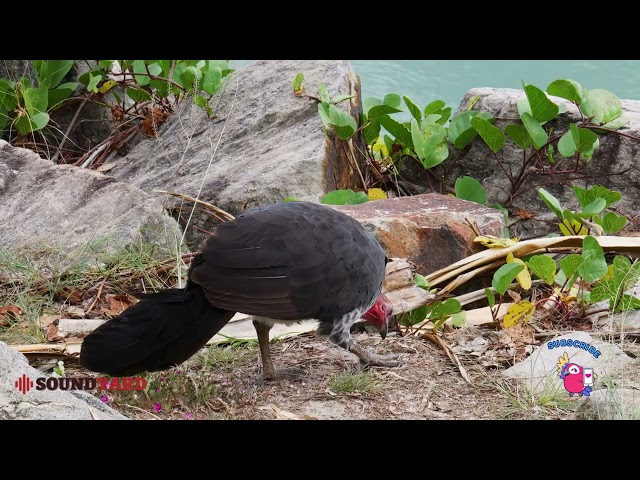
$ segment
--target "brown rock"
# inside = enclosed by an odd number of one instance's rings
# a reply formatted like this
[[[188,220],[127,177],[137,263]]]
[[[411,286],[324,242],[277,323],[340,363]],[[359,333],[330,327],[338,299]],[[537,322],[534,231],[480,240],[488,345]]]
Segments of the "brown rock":
[[[414,196],[375,201],[357,205],[339,206],[335,208],[355,218],[364,224],[379,240],[389,257],[405,258],[416,264],[418,272],[425,275],[442,268],[483,249],[473,242],[475,235],[465,219],[474,222],[483,235],[501,236],[504,225],[504,217],[500,211],[474,203],[439,194],[424,194]]]

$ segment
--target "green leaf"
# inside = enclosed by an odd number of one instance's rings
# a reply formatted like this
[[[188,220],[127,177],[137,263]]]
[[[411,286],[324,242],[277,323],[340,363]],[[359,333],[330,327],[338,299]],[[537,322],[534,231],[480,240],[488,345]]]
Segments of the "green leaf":
[[[552,144],[549,144],[548,147],[547,152],[547,156],[550,164],[554,164],[555,163],[554,152],[554,148]]]
[[[295,202],[302,201],[296,197],[287,197],[282,200],[284,202]]]
[[[476,116],[471,119],[471,124],[476,131],[492,151],[496,154],[502,147],[506,140],[503,132],[499,128],[495,127],[485,120]]]
[[[559,108],[553,101],[549,100],[545,93],[541,90],[533,85],[524,85],[524,81],[523,84],[525,92],[531,110],[531,114],[534,119],[541,124],[545,123],[555,118],[559,112]]]
[[[492,281],[492,286],[499,294],[504,295],[506,291],[518,274],[525,269],[525,264],[515,263],[508,263],[501,266],[494,274]]]
[[[332,104],[330,104],[327,109],[324,107],[328,115],[331,126],[338,137],[342,140],[347,140],[354,134],[357,128],[356,120],[339,108]],[[318,105],[322,105],[322,103]]]
[[[182,79],[182,74],[185,70],[187,66],[182,62],[178,62],[174,67],[172,72],[171,79],[176,83],[186,88],[190,85],[184,85]],[[182,95],[182,90],[175,85],[171,85],[172,92],[176,95]]]
[[[613,279],[603,279],[596,284],[591,291],[590,300],[593,304],[607,299],[613,299],[617,298],[620,292],[619,287],[616,286]]]
[[[127,96],[135,102],[151,101],[151,95],[144,90],[132,87],[127,87],[126,92]]]
[[[571,280],[566,284],[570,288],[575,282],[580,266],[584,260],[580,255],[576,254],[570,254],[559,260],[560,267],[562,271],[566,278]]]
[[[552,81],[547,88],[547,94],[563,98],[577,105],[581,101],[582,93],[582,88],[579,83],[569,79],[565,79]]]
[[[293,89],[295,94],[301,94],[303,90],[302,84],[304,80],[304,74],[301,72],[299,72],[294,79],[293,84]]]
[[[318,85],[318,91],[321,101],[328,104],[330,103],[330,96],[328,92],[326,84],[322,83]]]
[[[634,296],[627,294],[623,294],[621,299],[614,309],[615,313],[631,310],[635,310],[640,309],[640,299]]]
[[[405,147],[414,149],[411,132],[403,125],[393,119],[387,115],[382,115],[378,117],[378,121],[389,133],[395,137],[396,143],[401,143]]]
[[[583,96],[580,106],[584,114],[589,117],[593,117],[592,122],[596,124],[608,123],[616,119],[622,115],[622,111],[620,99],[612,93],[603,89],[588,90]]]
[[[408,109],[411,114],[417,121],[417,122],[421,122],[422,118],[422,114],[420,108],[414,103],[406,96],[403,97],[403,98],[406,105],[407,105]],[[415,144],[415,139],[414,142]]]
[[[221,82],[222,74],[220,68],[214,67],[204,72],[203,79],[201,89],[210,95],[215,94],[220,86]]]
[[[582,255],[583,261],[578,269],[578,273],[586,282],[595,282],[604,276],[607,272],[608,267],[604,255],[604,251],[595,238],[591,236],[586,236],[583,240],[583,250]]]
[[[401,112],[402,111],[398,109],[384,104],[380,104],[382,105],[373,106],[370,108],[367,115],[369,120],[372,121],[383,115],[387,115],[389,114]]]
[[[385,96],[383,100],[383,103],[387,105],[391,106],[395,108],[400,108],[401,102],[401,97],[397,94],[393,94],[393,93]]]
[[[168,78],[169,73],[171,68],[171,64],[172,64],[171,60],[158,60],[157,62],[161,69],[163,76]]]
[[[560,139],[558,142],[558,151],[563,157],[568,158],[572,156],[576,153],[577,147],[575,141],[574,143],[573,135],[571,131],[567,131]]]
[[[39,112],[27,115],[19,117],[18,119],[14,124],[16,128],[20,133],[24,135],[41,129],[45,127],[48,123],[49,119],[49,115],[44,112]]]
[[[447,147],[446,134],[446,130],[443,126],[436,123],[432,123],[425,125],[423,129],[420,128],[418,121],[414,118],[411,122],[411,136],[416,153],[424,168],[431,168],[443,162],[448,156],[449,152]]]
[[[490,307],[494,307],[496,303],[495,295],[494,295],[493,291],[489,288],[485,288],[485,293],[487,297],[488,303]]]
[[[217,68],[221,70],[223,78],[226,75],[225,72],[226,71],[230,72],[234,70],[229,69],[229,65],[228,60],[207,60],[205,69],[207,70],[211,70],[215,68]]]
[[[613,278],[616,289],[621,288],[622,291],[626,290],[628,285],[632,287],[635,285],[636,278],[629,278],[627,282],[627,280],[629,273],[631,269],[631,263],[628,258],[621,255],[615,255],[612,265],[613,274]]]
[[[114,62],[114,60],[99,60],[98,63],[101,68],[105,70],[110,70]]]
[[[602,198],[598,197],[598,198],[594,199],[591,203],[584,207],[582,211],[577,215],[583,218],[588,218],[598,214],[603,211],[606,205],[606,201]]]
[[[486,202],[486,193],[484,188],[480,182],[474,178],[469,176],[457,178],[455,184],[455,194],[457,198],[478,203],[484,205]]]
[[[208,101],[204,96],[200,95],[195,95],[193,98],[193,103],[204,110],[207,114],[207,115],[211,116],[213,112],[212,109],[208,103]]]
[[[357,193],[350,189],[346,190],[335,190],[324,195],[321,200],[321,204],[342,205],[348,205],[365,203],[369,201],[367,194],[363,192],[357,192]]]
[[[444,126],[449,118],[451,114],[452,110],[450,106],[440,111],[440,116],[442,117],[436,122]]]
[[[170,89],[170,83],[165,80],[152,79],[149,84],[149,85],[158,97],[163,98],[168,97]],[[118,95],[114,90],[110,91],[116,96]],[[119,100],[118,103],[122,103]]]
[[[132,67],[133,65],[133,70],[134,74],[147,74],[146,65],[144,60],[133,60]],[[134,77],[138,85],[143,86],[148,85],[150,81],[150,77],[146,75],[135,75]]]
[[[623,126],[630,122],[630,119],[624,114],[623,114],[611,121],[601,126],[605,128],[612,130],[617,130],[619,129]]]
[[[553,212],[561,221],[563,218],[563,210],[560,203],[557,198],[554,197],[551,193],[547,191],[543,188],[539,188],[538,193],[541,198],[544,202]]]
[[[162,67],[157,63],[159,62],[155,62],[148,65],[148,70],[150,75],[157,76],[161,74],[162,72]]]
[[[33,63],[34,68],[39,87],[43,87],[50,89],[57,87],[65,76],[70,70],[74,64],[74,60],[34,60]]]
[[[605,208],[607,208],[611,205],[619,201],[623,196],[619,192],[610,190],[605,187],[599,185],[595,185],[586,190],[576,186],[572,187],[576,195],[581,206],[583,207],[587,205],[597,198],[603,198],[606,202]]]
[[[376,106],[381,105],[383,104],[382,100],[379,99],[374,97],[367,97],[363,102],[363,111],[369,118],[370,116],[369,110],[373,107]]]
[[[0,79],[0,105],[4,106],[7,111],[11,111],[15,109],[18,103],[17,96],[15,89],[15,83],[5,79]]]
[[[463,327],[466,323],[466,311],[461,311],[451,315],[451,325],[455,327],[459,328]]]
[[[529,134],[536,149],[541,149],[545,145],[548,140],[547,134],[544,130],[539,122],[533,117],[529,114],[525,112],[521,115],[521,119],[528,133]]]
[[[2,104],[0,102],[0,133],[1,133],[5,126],[9,123],[10,119],[8,115],[8,112]]]
[[[531,271],[539,278],[545,281],[549,285],[553,285],[555,278],[557,266],[554,260],[550,257],[546,255],[533,255],[526,263]]]
[[[513,143],[522,149],[525,149],[532,145],[532,140],[530,136],[524,127],[514,124],[512,124],[505,127],[505,132],[509,137]]]
[[[184,70],[180,75],[181,82],[184,87],[188,90],[195,88],[196,83],[200,83],[203,75],[200,69],[199,69],[194,66],[187,66]]]
[[[424,116],[427,116],[436,112],[443,109],[446,105],[444,101],[440,100],[435,100],[427,105],[425,108],[424,112]]]
[[[415,285],[422,289],[429,290],[430,287],[429,284],[424,276],[416,273],[414,276],[414,279]]]
[[[103,76],[99,74],[94,76],[90,71],[89,74],[89,79],[86,87],[88,91],[95,93],[97,93],[97,87],[98,83],[102,80]],[[79,79],[82,80],[82,77]]]
[[[453,298],[450,298],[444,301],[437,301],[433,303],[428,306],[427,315],[426,315],[429,320],[433,321],[437,319],[442,318],[448,317],[452,315],[461,311],[461,305],[459,301]]]
[[[56,89],[50,89],[48,93],[48,109],[53,110],[59,107],[61,103],[71,95],[80,84],[81,83],[75,82],[70,82],[59,85]]]
[[[408,327],[420,323],[425,320],[429,306],[422,306],[410,311],[400,314],[397,318],[398,324]]]
[[[381,128],[380,124],[376,121],[371,121],[368,125],[363,128],[363,132],[366,144],[371,145],[376,142],[379,137]]]
[[[40,87],[38,88],[30,88],[23,91],[25,107],[30,116],[33,117],[38,113],[46,112],[48,103],[48,89],[45,87]]]
[[[352,98],[355,98],[355,95],[337,95],[331,99],[331,103],[334,104],[340,103],[346,100],[348,100]]]
[[[602,227],[606,235],[612,235],[618,232],[624,228],[627,222],[627,218],[623,216],[620,216],[612,212],[607,212],[602,218],[598,217],[594,217],[594,222]]]
[[[561,145],[564,148],[566,153],[570,153],[571,150],[580,154],[587,159],[591,158],[592,154],[599,144],[598,138],[596,134],[590,130],[576,127],[578,126],[574,124],[570,124],[570,132],[565,133],[558,143],[558,145],[560,152],[565,158],[574,154],[566,155],[562,154]],[[573,144],[567,139],[567,133],[570,133]]]
[[[458,149],[462,149],[468,146],[473,140],[477,136],[477,132],[471,123],[471,119],[476,117],[489,121],[494,118],[487,112],[467,111],[456,115],[451,121],[448,130],[448,137],[450,142]]]

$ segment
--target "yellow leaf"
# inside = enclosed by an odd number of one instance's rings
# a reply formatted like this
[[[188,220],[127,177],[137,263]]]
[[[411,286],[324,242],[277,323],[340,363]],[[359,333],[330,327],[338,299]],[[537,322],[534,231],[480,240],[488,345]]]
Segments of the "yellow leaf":
[[[103,94],[108,92],[116,83],[116,81],[114,80],[108,80],[100,87],[99,92]]]
[[[531,288],[532,284],[531,276],[527,266],[524,261],[518,258],[515,258],[511,252],[507,256],[507,263],[518,263],[524,266],[524,268],[516,277],[517,282],[523,289],[527,290]]]
[[[504,318],[504,327],[507,328],[511,327],[519,323],[524,321],[528,321],[532,316],[535,310],[535,306],[530,302],[526,300],[523,300],[511,306],[508,310]]]
[[[605,275],[601,280],[605,280],[612,279],[614,278],[613,267],[612,263],[611,265],[608,266],[607,272]]]
[[[385,144],[379,137],[378,140],[372,145],[373,153],[381,152],[382,156],[387,158],[389,154]]]
[[[583,235],[587,235],[588,232],[584,225],[579,221],[575,220],[570,221],[565,219],[562,223],[558,224],[561,231],[565,236]]]
[[[388,198],[386,192],[379,188],[372,188],[368,189],[368,195],[369,199],[373,201],[374,200],[384,199]]]
[[[505,238],[501,238],[490,235],[482,235],[484,236],[479,236],[474,239],[474,242],[479,243],[489,248],[504,248],[512,246],[516,244],[517,240],[515,241],[511,239]]]

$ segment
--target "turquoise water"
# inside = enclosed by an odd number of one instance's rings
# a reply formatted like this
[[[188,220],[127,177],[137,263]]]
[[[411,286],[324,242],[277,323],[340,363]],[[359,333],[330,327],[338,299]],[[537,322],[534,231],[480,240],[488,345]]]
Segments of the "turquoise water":
[[[455,111],[467,90],[474,87],[491,87],[522,88],[521,80],[545,89],[552,80],[567,78],[575,80],[588,89],[603,88],[611,91],[621,98],[640,100],[640,61],[636,60],[349,60],[361,79],[363,99],[369,96],[382,98],[388,93],[396,93],[408,96],[421,107],[436,99],[442,99]]]

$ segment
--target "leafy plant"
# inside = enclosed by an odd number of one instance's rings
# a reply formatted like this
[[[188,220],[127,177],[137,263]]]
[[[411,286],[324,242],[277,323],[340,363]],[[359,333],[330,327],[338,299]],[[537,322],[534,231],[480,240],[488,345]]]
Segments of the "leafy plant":
[[[582,210],[576,213],[563,208],[558,199],[543,188],[538,189],[538,193],[542,200],[560,221],[559,228],[564,235],[588,235],[593,229],[598,233],[610,235],[617,233],[626,226],[627,218],[611,211],[605,212],[613,204],[617,202],[622,198],[619,192],[613,191],[599,185],[595,185],[588,189],[583,189],[576,186],[572,186]]]
[[[16,129],[20,135],[25,135],[43,129],[49,124],[50,112],[60,107],[65,100],[75,91],[79,84],[75,82],[61,83],[73,65],[73,60],[34,60],[33,65],[38,86],[34,86],[28,78],[22,77],[16,81],[0,77],[0,134],[7,127]]]
[[[346,190],[335,190],[328,193],[321,198],[321,203],[335,205],[347,205],[365,203],[369,201],[369,197],[363,192],[355,192],[350,189]]]

